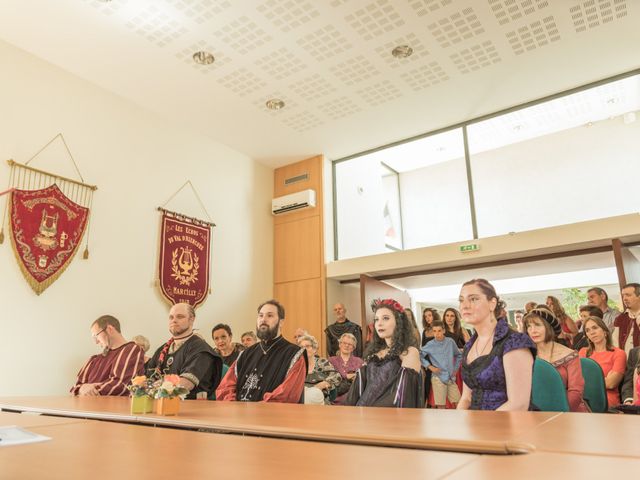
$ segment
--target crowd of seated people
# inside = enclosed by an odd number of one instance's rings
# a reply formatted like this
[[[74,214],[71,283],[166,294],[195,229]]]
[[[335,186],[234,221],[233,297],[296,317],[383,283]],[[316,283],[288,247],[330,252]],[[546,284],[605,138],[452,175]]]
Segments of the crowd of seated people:
[[[371,304],[375,320],[368,329],[368,339],[362,347],[362,329],[347,319],[344,304],[334,306],[338,327],[324,330],[332,350],[327,358],[320,357],[318,340],[303,329],[297,329],[294,343],[282,337],[285,308],[274,299],[258,306],[255,332],[242,333],[241,344],[234,343],[230,325],[218,324],[212,328],[213,349],[194,329],[195,311],[189,304],[176,304],[170,310],[168,320],[169,339],[157,348],[151,358],[144,355],[150,347],[148,339],[139,335],[128,342],[122,335],[119,321],[110,315],[102,316],[90,325],[91,336],[102,352],[91,357],[82,368],[71,391],[73,395],[128,395],[126,387],[136,375],[176,374],[188,392],[187,398],[226,401],[250,401],[421,408],[425,407],[491,410],[536,410],[532,394],[534,359],[542,360],[554,366],[562,379],[570,411],[589,412],[591,407],[584,397],[585,382],[579,358],[589,358],[601,367],[609,409],[622,404],[640,404],[640,284],[630,283],[622,288],[623,312],[610,307],[607,292],[597,286],[588,290],[588,305],[580,306],[578,319],[571,319],[557,297],[547,296],[544,305],[529,301],[522,310],[515,311],[513,327],[509,322],[506,306],[491,283],[483,279],[474,279],[462,284],[457,308],[448,307],[441,314],[435,307],[422,310],[420,335],[413,312],[393,299],[377,299]]]

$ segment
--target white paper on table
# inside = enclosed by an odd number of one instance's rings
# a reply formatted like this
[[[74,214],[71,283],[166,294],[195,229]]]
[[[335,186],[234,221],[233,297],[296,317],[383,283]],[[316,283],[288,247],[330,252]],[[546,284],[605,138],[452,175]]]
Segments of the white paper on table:
[[[40,442],[52,439],[51,438],[25,430],[25,429],[15,426],[0,426],[0,447]]]

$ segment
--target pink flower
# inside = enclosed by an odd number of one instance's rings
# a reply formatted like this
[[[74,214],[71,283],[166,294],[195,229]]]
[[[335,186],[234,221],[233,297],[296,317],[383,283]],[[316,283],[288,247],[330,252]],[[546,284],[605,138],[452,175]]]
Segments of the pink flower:
[[[164,382],[170,382],[171,384],[176,385],[179,383],[180,379],[179,375],[171,374],[169,375],[165,375],[164,378]]]

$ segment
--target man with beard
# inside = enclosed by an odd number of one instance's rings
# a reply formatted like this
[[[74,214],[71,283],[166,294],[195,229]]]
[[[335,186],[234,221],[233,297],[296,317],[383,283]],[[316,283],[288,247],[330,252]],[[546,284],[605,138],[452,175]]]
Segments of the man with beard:
[[[159,347],[147,364],[147,376],[150,377],[168,374],[175,374],[180,376],[179,385],[189,389],[186,399],[203,399],[212,398],[216,388],[220,382],[222,369],[222,360],[207,343],[204,339],[194,334],[193,327],[195,319],[195,312],[193,307],[186,303],[177,303],[171,308],[169,314],[169,331],[172,336],[163,346]]]
[[[114,316],[105,315],[100,317],[91,324],[90,331],[95,343],[100,346],[103,353],[91,356],[78,374],[76,383],[70,390],[71,394],[81,396],[122,396],[130,394],[127,388],[134,376],[142,374],[144,367],[144,351],[133,342],[127,342],[121,333],[120,323]]]
[[[362,358],[362,331],[360,326],[350,321],[346,317],[346,309],[343,304],[339,303],[334,305],[333,310],[336,317],[336,322],[325,329],[326,339],[326,343],[328,351],[327,357],[335,356],[339,350],[338,340],[344,333],[349,333],[355,336],[358,340],[356,348],[352,355]]]
[[[221,383],[216,392],[217,400],[236,401],[295,403],[304,403],[303,395],[304,383],[307,371],[307,358],[304,350],[284,339],[281,334],[281,326],[285,316],[284,307],[275,300],[269,300],[258,307],[257,336],[261,341],[242,352]]]

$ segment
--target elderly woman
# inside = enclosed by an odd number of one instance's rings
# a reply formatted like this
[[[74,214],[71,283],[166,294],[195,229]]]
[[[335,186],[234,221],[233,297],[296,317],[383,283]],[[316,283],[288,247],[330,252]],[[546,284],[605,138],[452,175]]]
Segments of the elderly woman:
[[[317,355],[318,343],[314,336],[308,335],[304,335],[299,338],[298,343],[299,346],[305,348],[308,359],[308,372],[305,380],[304,399],[304,404],[330,404],[329,395],[330,391],[337,388],[341,380],[341,376],[327,359],[321,358]]]
[[[577,352],[555,341],[562,331],[560,322],[549,309],[539,305],[524,316],[523,323],[525,331],[536,345],[538,358],[549,362],[559,373],[565,386],[570,412],[588,412],[589,410],[583,398],[584,388],[584,381],[579,357]]]
[[[146,355],[146,353],[149,349],[150,347],[150,343],[146,336],[141,335],[137,335],[132,338],[133,342],[137,345],[142,348],[145,354],[144,357],[144,364],[146,364],[150,358],[150,357]]]
[[[503,304],[492,285],[486,279],[474,279],[463,284],[459,298],[461,315],[465,323],[474,327],[475,333],[464,347],[462,364],[463,388],[462,398],[458,404],[457,409],[515,411],[526,411],[531,407],[530,403],[534,357],[536,352],[536,346],[527,335],[510,329],[505,318],[496,318],[496,313],[503,309]]]
[[[620,396],[618,388],[623,379],[626,366],[626,355],[624,351],[619,348],[613,346],[611,333],[602,319],[594,316],[586,318],[583,324],[584,331],[588,340],[589,346],[579,350],[580,357],[590,358],[598,363],[602,369],[604,376],[609,408],[614,407],[620,404]]]
[[[333,403],[342,405],[355,377],[355,372],[364,364],[362,359],[353,355],[353,353],[357,345],[357,340],[355,336],[350,333],[345,333],[338,339],[338,344],[339,350],[337,355],[329,358],[329,362],[342,377],[341,381],[337,388],[337,397]]]
[[[374,314],[374,336],[365,353],[365,363],[358,371],[345,401],[345,405],[408,408],[419,408],[423,406],[421,366],[419,352],[412,345],[414,341],[413,332],[403,307],[393,299],[374,300],[372,307]]]

